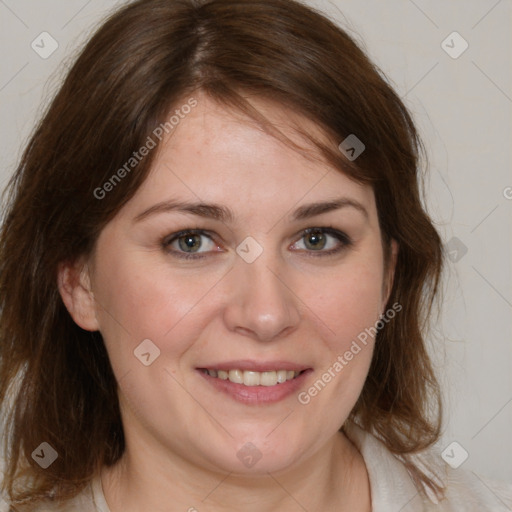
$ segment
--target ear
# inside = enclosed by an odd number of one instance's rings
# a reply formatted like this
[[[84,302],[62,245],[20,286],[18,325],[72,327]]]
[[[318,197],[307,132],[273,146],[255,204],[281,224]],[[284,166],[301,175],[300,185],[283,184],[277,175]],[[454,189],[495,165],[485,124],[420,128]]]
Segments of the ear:
[[[91,282],[89,269],[86,263],[81,262],[75,263],[63,263],[59,265],[58,274],[58,288],[63,301],[69,313],[77,325],[86,330],[91,331],[95,331],[99,330],[99,326],[96,315],[96,305],[93,293],[91,289]]]
[[[397,258],[399,250],[399,246],[396,240],[392,239],[390,243],[389,252],[386,263],[384,271],[382,294],[383,299],[382,308],[383,310],[385,308],[390,296],[393,285],[396,266]]]

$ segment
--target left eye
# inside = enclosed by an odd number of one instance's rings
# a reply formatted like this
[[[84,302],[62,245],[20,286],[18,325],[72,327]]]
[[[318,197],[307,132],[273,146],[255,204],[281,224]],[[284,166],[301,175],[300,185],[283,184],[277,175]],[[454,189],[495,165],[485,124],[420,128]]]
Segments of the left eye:
[[[310,252],[334,253],[340,251],[345,246],[349,245],[350,241],[345,234],[336,230],[324,228],[309,228],[303,232],[301,238],[293,246],[293,248]]]

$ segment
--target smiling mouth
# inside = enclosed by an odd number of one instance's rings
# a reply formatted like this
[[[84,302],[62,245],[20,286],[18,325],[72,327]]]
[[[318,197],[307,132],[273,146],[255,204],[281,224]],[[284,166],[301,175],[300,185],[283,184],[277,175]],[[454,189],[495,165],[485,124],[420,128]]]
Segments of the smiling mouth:
[[[236,369],[227,371],[223,370],[200,368],[199,370],[211,377],[223,380],[228,380],[233,383],[238,384],[242,384],[249,387],[258,386],[273,386],[293,380],[306,371],[307,370],[289,370],[267,371],[260,372],[254,371],[244,371]]]

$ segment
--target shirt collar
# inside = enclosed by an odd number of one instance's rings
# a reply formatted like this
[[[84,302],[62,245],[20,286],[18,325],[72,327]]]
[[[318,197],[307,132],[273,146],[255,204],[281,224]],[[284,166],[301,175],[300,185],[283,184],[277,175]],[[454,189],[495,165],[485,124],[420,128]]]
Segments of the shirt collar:
[[[425,510],[425,502],[407,469],[403,463],[389,451],[381,441],[352,422],[347,422],[344,430],[347,436],[359,450],[364,460],[370,481],[372,508],[372,512],[387,512],[391,511],[410,512],[416,512]]]

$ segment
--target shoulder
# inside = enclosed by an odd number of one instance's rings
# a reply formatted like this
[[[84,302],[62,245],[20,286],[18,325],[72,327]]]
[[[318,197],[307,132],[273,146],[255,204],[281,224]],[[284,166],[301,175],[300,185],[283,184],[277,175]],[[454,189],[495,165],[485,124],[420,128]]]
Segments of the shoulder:
[[[454,469],[447,465],[442,466],[438,461],[436,466],[434,466],[445,488],[445,498],[438,504],[446,507],[439,510],[455,511],[455,510],[504,512],[508,512],[512,510],[512,484],[494,482],[472,471],[461,469],[463,468]],[[433,458],[432,453],[428,453],[429,458]]]
[[[434,496],[430,496],[431,501],[438,505],[438,510],[447,511],[457,510],[478,511],[506,512],[512,510],[512,484],[494,482],[472,471],[461,468],[453,468],[442,459],[440,449],[434,447],[428,450],[407,458],[412,464],[421,469],[444,487],[446,496],[441,500],[437,500]]]
[[[15,509],[9,506],[5,497],[0,497],[0,512],[84,512],[103,512],[103,510],[97,507],[94,500],[91,485],[88,485],[82,492],[73,498],[64,502],[56,502],[48,501],[42,502],[35,506],[33,505],[23,507],[17,506]]]
[[[501,484],[489,481],[473,472],[461,468],[455,469],[446,464],[440,455],[441,451],[434,448],[412,456],[398,457],[391,453],[381,441],[355,424],[349,424],[346,430],[347,435],[360,451],[367,467],[372,492],[373,512],[385,512],[397,507],[401,512],[422,510],[426,511],[449,512],[512,512],[512,484]],[[434,481],[444,488],[444,497],[439,499],[425,486],[416,483],[410,468],[417,468],[426,474]]]
[[[0,512],[110,512],[102,491],[101,480],[99,476],[94,477],[84,489],[74,497],[65,501],[51,501],[49,500],[36,504],[21,506],[17,505],[14,507],[9,504],[9,500],[7,496],[3,494],[3,483],[5,467],[5,461],[2,453],[0,449]]]

